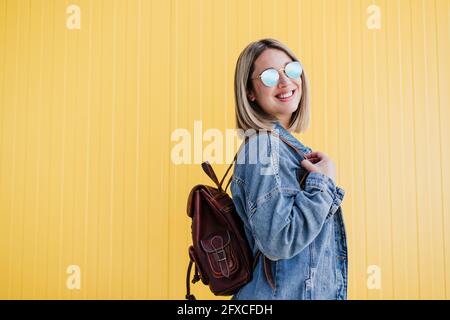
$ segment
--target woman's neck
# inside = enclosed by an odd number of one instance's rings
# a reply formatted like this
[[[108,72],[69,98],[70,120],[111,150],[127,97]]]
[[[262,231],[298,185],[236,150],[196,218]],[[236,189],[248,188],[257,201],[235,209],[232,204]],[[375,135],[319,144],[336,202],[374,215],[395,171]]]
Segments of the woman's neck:
[[[281,125],[282,126],[287,130],[288,130],[290,118],[292,117],[289,116],[281,118],[279,116],[278,121]]]

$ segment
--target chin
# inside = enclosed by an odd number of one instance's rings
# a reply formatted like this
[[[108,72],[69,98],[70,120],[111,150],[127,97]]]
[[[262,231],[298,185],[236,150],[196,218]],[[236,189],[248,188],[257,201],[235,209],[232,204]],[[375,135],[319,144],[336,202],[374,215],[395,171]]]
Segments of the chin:
[[[295,103],[297,104],[290,104],[292,105],[285,106],[285,112],[282,112],[286,114],[291,114],[296,111],[297,111],[297,110],[299,106],[299,102]]]
[[[276,101],[274,101],[272,106],[264,110],[271,110],[267,113],[282,115],[287,116],[285,115],[290,115],[296,111],[299,107],[299,105],[300,101],[293,102],[288,104],[281,105]]]

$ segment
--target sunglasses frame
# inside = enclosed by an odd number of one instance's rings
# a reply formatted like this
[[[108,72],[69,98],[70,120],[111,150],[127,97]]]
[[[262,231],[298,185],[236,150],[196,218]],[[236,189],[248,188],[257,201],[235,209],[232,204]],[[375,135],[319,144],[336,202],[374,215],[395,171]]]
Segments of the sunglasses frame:
[[[291,79],[300,79],[302,74],[303,74],[303,67],[300,61],[292,61],[288,63],[283,67],[279,69],[271,68],[266,69],[260,73],[260,75],[254,78],[251,78],[251,80],[253,80],[260,79],[264,86],[265,85],[267,87],[273,87],[277,85],[280,79],[279,72],[282,71],[283,71],[286,76]],[[278,74],[278,79],[276,84],[272,86],[267,85],[261,78],[264,72],[268,71],[270,70],[275,70]],[[285,71],[286,67],[292,63],[299,63],[300,65],[301,70],[300,77],[298,78],[291,78]]]

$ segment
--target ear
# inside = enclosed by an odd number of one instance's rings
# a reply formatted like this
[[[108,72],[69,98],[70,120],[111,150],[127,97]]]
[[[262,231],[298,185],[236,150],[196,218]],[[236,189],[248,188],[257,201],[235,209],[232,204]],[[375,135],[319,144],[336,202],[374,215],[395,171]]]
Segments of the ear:
[[[253,93],[253,91],[247,91],[247,96],[249,100],[253,102],[254,100],[255,102],[255,97]]]

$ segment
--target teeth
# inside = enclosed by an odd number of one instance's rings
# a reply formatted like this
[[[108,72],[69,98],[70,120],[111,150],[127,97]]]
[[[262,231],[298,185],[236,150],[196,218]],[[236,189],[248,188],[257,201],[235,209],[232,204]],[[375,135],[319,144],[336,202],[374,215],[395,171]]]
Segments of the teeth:
[[[290,93],[286,93],[281,95],[277,95],[278,98],[287,98],[293,95],[293,91],[288,92]]]

